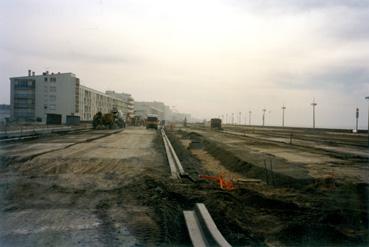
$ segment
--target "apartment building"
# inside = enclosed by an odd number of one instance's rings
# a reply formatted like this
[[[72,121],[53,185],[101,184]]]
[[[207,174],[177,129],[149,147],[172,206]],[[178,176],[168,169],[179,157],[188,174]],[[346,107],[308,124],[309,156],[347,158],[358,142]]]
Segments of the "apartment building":
[[[31,121],[53,124],[67,123],[77,118],[80,120],[92,120],[93,116],[99,111],[106,113],[115,107],[119,110],[123,111],[128,107],[126,102],[119,98],[114,96],[108,95],[80,84],[80,80],[72,73],[50,73],[47,71],[40,75],[36,75],[30,69],[27,76],[14,77],[10,78],[11,90],[11,105],[10,109],[11,113],[10,120],[26,122]]]
[[[98,112],[106,113],[110,111],[114,108],[118,109],[124,113],[128,110],[128,103],[120,98],[113,95],[109,95],[104,93],[97,90],[92,89],[82,85],[80,85],[79,96],[79,115],[81,118],[81,120],[92,120],[93,116]]]
[[[134,116],[134,100],[131,94],[123,93],[124,92],[120,93],[114,91],[108,90],[110,91],[106,91],[105,94],[121,99],[124,103],[125,101],[125,106],[123,110],[124,115],[128,117],[126,118],[133,118]]]
[[[0,124],[2,124],[6,123],[6,122],[10,117],[10,105],[4,104],[0,104]]]

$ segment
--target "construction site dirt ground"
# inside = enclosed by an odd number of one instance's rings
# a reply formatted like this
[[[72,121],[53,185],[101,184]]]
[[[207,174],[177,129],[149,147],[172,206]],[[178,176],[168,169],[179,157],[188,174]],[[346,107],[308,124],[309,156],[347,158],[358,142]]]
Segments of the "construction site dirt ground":
[[[224,237],[234,246],[311,246],[324,245],[363,246],[368,245],[368,187],[364,176],[351,175],[345,178],[344,174],[331,173],[331,169],[319,173],[319,169],[302,164],[301,160],[309,156],[312,163],[318,162],[322,168],[327,163],[339,166],[345,162],[338,157],[302,150],[301,154],[293,152],[279,156],[268,154],[265,142],[244,143],[248,140],[222,134],[216,137],[206,131],[201,133],[192,129],[169,131],[168,135],[186,171],[193,179],[174,180],[169,178],[170,172],[166,159],[160,132],[138,128],[129,128],[122,130],[103,130],[51,136],[30,141],[0,145],[1,162],[0,167],[0,246],[128,246],[191,245],[181,211],[193,208],[195,203],[204,202]],[[236,189],[229,191],[222,190],[214,183],[199,179],[198,175],[216,175],[221,172],[240,181],[260,178],[260,182],[235,183]],[[263,160],[269,160],[273,157],[273,170],[264,169]],[[289,171],[293,164],[298,171]],[[361,173],[368,171],[361,168],[356,164]]]
[[[153,177],[162,177],[169,173],[160,146],[160,138],[155,131],[134,128],[121,131],[92,131],[78,135],[55,136],[27,142],[5,145],[1,147],[2,164],[0,169],[0,246],[102,246],[135,245],[139,243],[145,245],[154,245],[161,241],[161,226],[152,217],[154,209],[145,205],[137,198],[147,191],[140,191],[145,175],[149,175]]]
[[[175,138],[194,156],[202,163],[202,174],[213,175],[222,174],[230,179],[238,180],[238,188],[229,193],[237,198],[238,203],[233,203],[234,208],[224,210],[230,214],[228,219],[237,218],[243,213],[248,214],[252,223],[244,219],[238,223],[248,227],[253,234],[271,245],[368,245],[368,210],[369,200],[368,179],[369,175],[368,160],[366,156],[350,155],[338,155],[336,151],[331,153],[325,150],[308,147],[289,145],[264,139],[252,138],[242,135],[232,135],[219,131],[212,131],[208,128],[183,128],[175,133]],[[247,208],[253,208],[254,212],[248,212]],[[260,179],[259,183],[255,183],[255,179]]]

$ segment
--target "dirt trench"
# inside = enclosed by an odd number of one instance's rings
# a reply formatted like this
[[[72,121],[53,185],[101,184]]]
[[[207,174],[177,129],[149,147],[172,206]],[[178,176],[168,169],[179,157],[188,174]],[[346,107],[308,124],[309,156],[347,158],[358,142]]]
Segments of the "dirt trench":
[[[204,186],[207,182],[199,181],[187,199],[191,201],[195,198],[199,201],[205,203],[225,236],[233,245],[275,245],[300,246],[323,245],[360,246],[368,244],[368,218],[369,190],[367,184],[359,183],[340,183],[336,181],[330,181],[310,179],[298,181],[279,174],[270,175],[280,183],[272,183],[266,184],[265,177],[265,170],[253,167],[252,162],[243,160],[220,146],[195,133],[189,133],[181,131],[167,133],[185,168],[190,170],[191,175],[195,178],[200,174],[216,175],[214,170],[208,170],[209,166],[203,163],[201,158],[196,157],[194,150],[201,149],[219,163],[224,169],[235,173],[244,178],[259,178],[265,182],[258,184],[248,184],[237,187],[234,191],[227,192],[215,187]],[[191,148],[192,143],[187,140],[194,140],[195,147]],[[180,196],[187,195],[185,190]]]

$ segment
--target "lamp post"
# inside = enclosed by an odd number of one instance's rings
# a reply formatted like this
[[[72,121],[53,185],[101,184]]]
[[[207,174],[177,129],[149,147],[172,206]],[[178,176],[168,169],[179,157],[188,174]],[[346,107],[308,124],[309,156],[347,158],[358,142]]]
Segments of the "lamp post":
[[[367,133],[368,131],[367,135],[368,133],[368,148],[369,146],[369,105],[368,108],[368,128]],[[369,96],[368,96],[365,98],[368,102],[369,104]]]
[[[283,105],[281,109],[282,109],[282,127],[284,127],[285,123],[285,113],[286,107]]]
[[[358,132],[358,127],[359,113],[359,108],[356,108],[356,127],[355,130],[357,134]]]
[[[239,112],[239,125],[241,125],[241,112]]]
[[[265,115],[266,109],[262,109],[263,113],[262,118],[262,126],[265,126]]]
[[[317,105],[316,101],[315,103],[315,98],[314,98],[312,103],[311,104],[313,108],[313,128],[315,128],[315,108]]]
[[[251,117],[252,111],[250,109],[249,114],[249,124],[251,127]]]

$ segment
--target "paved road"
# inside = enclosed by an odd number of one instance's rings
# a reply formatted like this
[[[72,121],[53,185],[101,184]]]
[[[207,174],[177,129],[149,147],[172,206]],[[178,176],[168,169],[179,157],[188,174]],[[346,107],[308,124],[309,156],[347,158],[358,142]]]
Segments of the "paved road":
[[[155,146],[157,135],[155,131],[138,128],[130,128],[120,132],[103,137],[107,132],[100,131],[87,133],[76,136],[70,135],[8,145],[0,147],[2,159],[0,166],[0,246],[131,246],[139,244],[148,245],[156,244],[151,242],[160,232],[160,227],[152,219],[152,209],[139,205],[137,198],[125,189],[131,186],[136,186],[135,182],[137,178],[147,173],[161,175],[167,171],[163,156],[157,150]],[[141,233],[139,227],[146,224],[146,232]]]

